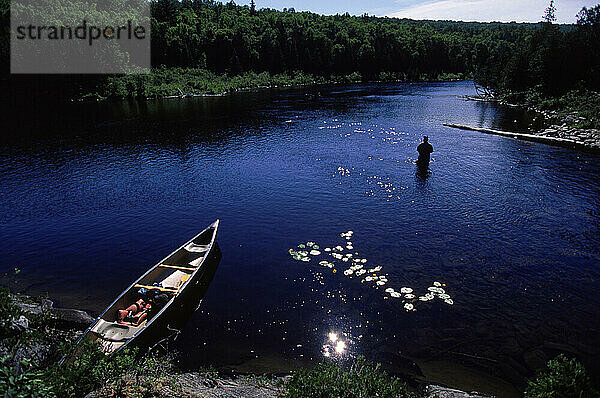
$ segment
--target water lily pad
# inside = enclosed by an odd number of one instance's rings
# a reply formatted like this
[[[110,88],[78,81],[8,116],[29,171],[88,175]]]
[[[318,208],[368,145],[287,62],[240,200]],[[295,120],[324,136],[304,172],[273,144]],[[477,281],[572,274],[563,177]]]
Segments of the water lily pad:
[[[310,255],[316,256],[321,254],[321,252],[317,250],[311,250],[310,253]]]
[[[433,284],[434,287],[440,287],[442,284],[440,282],[436,281],[434,281]]]
[[[404,297],[407,299],[414,299],[415,297],[415,295],[411,293],[407,293],[409,294],[405,294]]]
[[[405,303],[404,308],[408,311],[410,311],[414,309],[414,305],[411,303]]]
[[[303,244],[299,244],[298,247],[299,248],[304,249],[302,248],[306,248],[307,247]]]
[[[323,250],[326,252],[330,252],[331,250],[331,248],[328,248],[328,247]]]
[[[439,294],[439,298],[442,299],[447,300],[445,299],[450,299],[450,295],[443,293],[445,294]]]
[[[382,286],[386,284],[386,282],[382,280],[378,280],[376,283],[377,285]]]
[[[314,244],[312,248],[315,249],[315,250],[321,248],[316,244]]]
[[[360,276],[361,275],[365,274],[366,272],[367,271],[363,269],[359,269],[361,270],[356,271],[356,275]]]
[[[391,297],[397,298],[401,298],[403,296],[399,293],[394,291],[390,293]]]
[[[413,289],[409,287],[402,287],[400,291],[401,291],[401,293],[405,294],[409,294],[413,292]]]
[[[321,261],[320,260],[319,265],[323,266],[327,266],[328,264],[328,262],[326,261]]]
[[[307,242],[306,246],[307,245],[308,246],[312,246],[316,243],[312,242]]]
[[[454,303],[452,299],[447,299],[443,300],[448,304],[451,305],[455,304]]]
[[[309,262],[310,260],[310,258],[308,257],[301,257],[300,260],[304,262]]]
[[[384,291],[387,293],[391,293],[395,291],[393,288],[388,288]]]
[[[344,275],[348,276],[352,274],[353,274],[353,270],[349,269],[344,271]]]

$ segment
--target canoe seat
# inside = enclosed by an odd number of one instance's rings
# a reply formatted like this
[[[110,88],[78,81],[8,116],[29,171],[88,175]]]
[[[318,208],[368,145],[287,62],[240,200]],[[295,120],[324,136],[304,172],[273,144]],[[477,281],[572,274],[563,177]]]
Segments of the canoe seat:
[[[193,242],[188,244],[183,248],[186,250],[190,252],[195,252],[200,253],[208,251],[209,247],[209,245],[200,245],[194,244]]]
[[[102,319],[90,330],[97,334],[104,340],[115,342],[120,342],[125,341],[133,337],[142,327],[138,327],[119,324],[120,323],[108,322]]]
[[[159,267],[165,268],[169,268],[181,270],[186,270],[193,271],[195,267],[191,266],[180,266],[174,265],[160,264]]]

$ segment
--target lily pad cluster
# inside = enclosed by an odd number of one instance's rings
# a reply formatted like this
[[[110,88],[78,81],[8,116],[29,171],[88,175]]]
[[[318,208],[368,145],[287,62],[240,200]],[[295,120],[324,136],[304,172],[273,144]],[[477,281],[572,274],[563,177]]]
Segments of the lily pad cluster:
[[[367,265],[368,259],[359,257],[359,252],[349,252],[354,250],[354,245],[351,240],[354,232],[350,230],[339,235],[345,239],[345,244],[332,247],[326,247],[321,250],[320,246],[311,241],[299,244],[296,249],[290,249],[289,253],[295,260],[309,262],[313,257],[326,256],[332,257],[334,261],[322,260],[318,262],[319,266],[332,269],[333,274],[337,272],[335,260],[340,261],[336,263],[341,267],[348,267],[342,271],[345,277],[351,278],[358,277],[363,284],[368,284],[377,289],[382,288],[389,282],[387,274],[381,273],[383,266]],[[445,291],[443,282],[434,281],[425,294],[417,297],[413,288],[404,286],[397,290],[391,286],[385,289],[384,299],[399,299],[405,311],[416,311],[415,305],[420,301],[424,302],[433,300],[437,298],[452,306],[454,303],[450,295]]]

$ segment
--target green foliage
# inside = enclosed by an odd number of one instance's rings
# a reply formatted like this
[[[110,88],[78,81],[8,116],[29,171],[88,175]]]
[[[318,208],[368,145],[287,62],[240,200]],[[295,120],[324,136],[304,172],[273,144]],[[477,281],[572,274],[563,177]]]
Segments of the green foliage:
[[[555,359],[548,361],[546,369],[539,371],[535,380],[529,381],[527,388],[524,394],[524,398],[582,398],[599,397],[598,392],[593,389],[590,379],[581,363],[574,359],[569,359],[561,353]]]
[[[115,355],[107,356],[98,343],[85,339],[75,353],[70,353],[77,359],[61,364],[52,365],[44,374],[44,381],[61,397],[67,398],[83,396],[87,393],[103,386],[109,381],[119,378],[128,370],[132,369],[136,361],[136,350],[126,350]]]
[[[334,364],[328,362],[322,363],[311,369],[303,369],[296,372],[286,386],[286,396],[292,398],[309,398],[314,397],[325,398],[329,397],[342,398],[367,397],[418,397],[418,395],[409,391],[404,383],[399,379],[388,375],[380,369],[380,364],[374,365],[367,361],[362,356],[357,359],[348,372]]]
[[[54,398],[56,396],[49,386],[44,383],[42,379],[42,372],[34,369],[34,365],[27,361],[21,361],[17,366],[8,358],[4,358],[0,360],[0,396],[7,398]]]

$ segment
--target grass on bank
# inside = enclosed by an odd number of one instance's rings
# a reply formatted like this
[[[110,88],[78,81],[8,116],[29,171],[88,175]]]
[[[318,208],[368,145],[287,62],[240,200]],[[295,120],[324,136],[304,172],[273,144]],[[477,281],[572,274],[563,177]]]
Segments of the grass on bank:
[[[330,362],[322,363],[311,369],[303,369],[296,372],[286,386],[286,397],[293,398],[342,398],[365,397],[416,398],[424,396],[423,395],[410,391],[405,383],[398,378],[388,374],[380,369],[380,364],[374,365],[360,355],[348,371]]]
[[[298,71],[291,73],[278,74],[247,72],[233,77],[225,74],[220,75],[205,69],[176,67],[172,68],[161,68],[154,68],[150,74],[135,74],[110,76],[99,84],[96,91],[83,95],[83,99],[130,98],[160,98],[170,96],[189,95],[214,95],[254,88],[311,85],[330,83],[351,83],[364,81],[363,77],[358,71],[347,75],[333,76],[327,78],[320,76],[314,76]],[[380,81],[407,81],[407,75],[402,73],[381,72],[375,80]],[[458,80],[466,78],[460,74],[445,73],[435,76],[421,76],[419,80],[427,81],[432,80]]]

